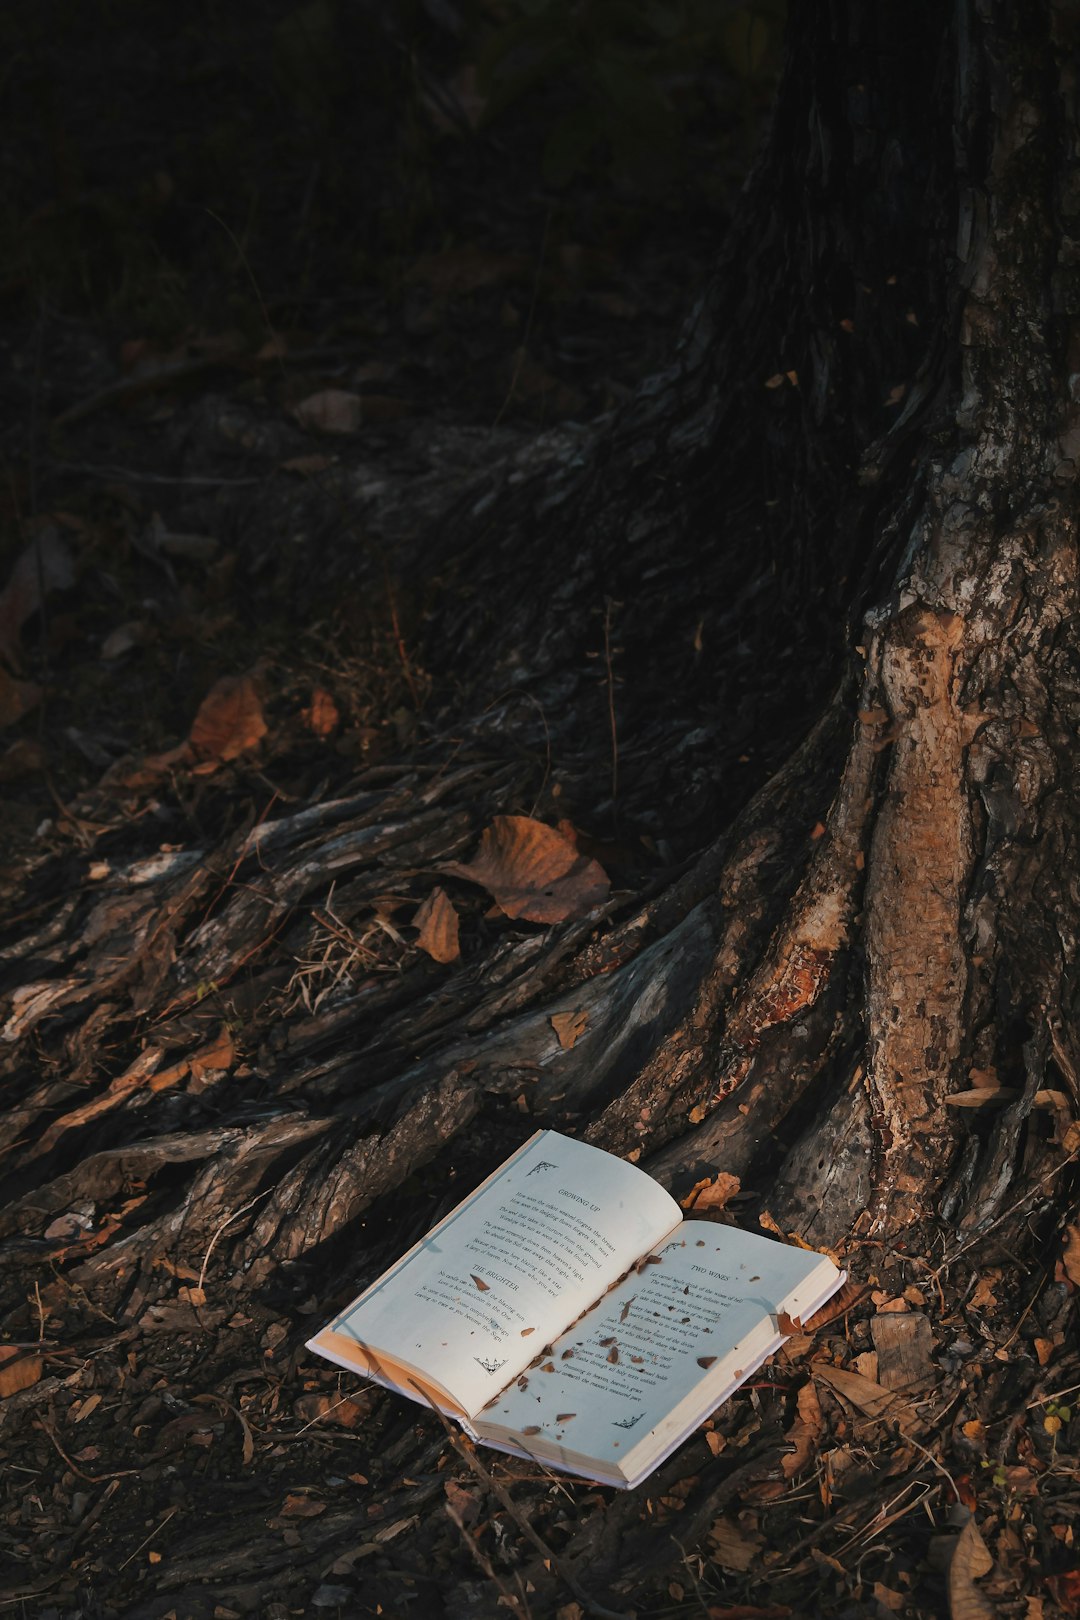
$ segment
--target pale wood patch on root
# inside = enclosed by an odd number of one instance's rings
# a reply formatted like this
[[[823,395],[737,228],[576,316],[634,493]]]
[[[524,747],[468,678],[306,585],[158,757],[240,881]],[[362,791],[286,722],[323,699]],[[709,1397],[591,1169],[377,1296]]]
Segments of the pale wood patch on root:
[[[902,614],[883,632],[874,651],[885,699],[896,727],[884,800],[874,828],[866,893],[868,1059],[866,1076],[879,1143],[875,1223],[902,1224],[926,1211],[920,1207],[929,1167],[952,1136],[944,1104],[963,1044],[966,960],[961,937],[961,911],[974,860],[970,808],[964,780],[964,753],[978,723],[958,707],[964,624],[957,614],[919,609]]]

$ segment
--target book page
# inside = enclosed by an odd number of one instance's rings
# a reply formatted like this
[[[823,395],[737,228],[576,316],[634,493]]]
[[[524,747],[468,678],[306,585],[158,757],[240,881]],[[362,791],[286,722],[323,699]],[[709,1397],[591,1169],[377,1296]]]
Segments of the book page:
[[[309,1347],[411,1393],[409,1371],[442,1388],[465,1413],[475,1412],[527,1364],[538,1350],[590,1306],[635,1259],[673,1230],[679,1219],[679,1207],[653,1179],[616,1157],[554,1132],[540,1132],[320,1334]]]
[[[600,1465],[594,1473],[640,1472],[643,1457],[660,1458],[713,1409],[780,1341],[776,1313],[811,1314],[839,1284],[841,1275],[826,1257],[713,1223],[687,1222],[555,1342],[550,1353],[492,1401],[477,1418],[476,1433],[497,1443],[509,1441],[537,1457],[589,1473],[588,1460]]]

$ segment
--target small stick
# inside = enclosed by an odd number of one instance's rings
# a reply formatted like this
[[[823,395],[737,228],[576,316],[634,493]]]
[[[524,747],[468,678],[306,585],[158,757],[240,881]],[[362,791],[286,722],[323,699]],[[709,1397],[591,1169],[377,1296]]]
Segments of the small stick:
[[[164,1517],[160,1522],[119,1567],[121,1573],[155,1537],[180,1509],[174,1506]]]
[[[43,1419],[35,1419],[35,1425],[45,1434],[69,1469],[78,1477],[92,1484],[100,1484],[110,1481],[139,1474],[142,1470],[134,1469],[118,1471],[99,1476],[90,1475],[79,1468],[64,1450],[50,1425]]]
[[[410,1380],[413,1386],[436,1414],[454,1448],[486,1487],[490,1489],[521,1531],[540,1553],[542,1557],[564,1582],[581,1606],[601,1620],[630,1620],[624,1613],[608,1609],[590,1598],[572,1573],[533,1528],[504,1488],[494,1478],[475,1454],[464,1445],[444,1414],[421,1386]]]
[[[497,1573],[488,1557],[451,1503],[447,1501],[444,1505],[448,1515],[457,1528],[474,1559],[481,1570],[498,1588],[502,1595],[501,1600],[515,1612],[523,1616],[525,1620],[531,1620],[531,1612],[523,1592],[518,1595],[513,1592],[506,1581]],[[516,1577],[520,1587],[520,1576],[515,1572]]]
[[[231,1223],[238,1219],[262,1199],[269,1195],[271,1188],[257,1195],[226,1218],[213,1233],[201,1266],[197,1288],[202,1289],[209,1261],[218,1239]]]
[[[396,648],[415,709],[419,713],[422,706],[405,645],[400,625],[396,599],[387,566],[384,559],[384,581],[387,594],[392,627]]]

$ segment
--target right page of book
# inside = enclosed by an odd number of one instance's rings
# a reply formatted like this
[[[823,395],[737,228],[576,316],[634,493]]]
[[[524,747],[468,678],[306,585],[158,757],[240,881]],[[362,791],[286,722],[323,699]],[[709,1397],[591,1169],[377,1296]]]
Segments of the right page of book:
[[[626,1276],[551,1346],[550,1352],[490,1404],[474,1425],[479,1436],[574,1471],[630,1484],[654,1467],[782,1342],[778,1313],[795,1318],[810,1316],[838,1288],[843,1274],[824,1256],[711,1222],[684,1222],[648,1260]]]

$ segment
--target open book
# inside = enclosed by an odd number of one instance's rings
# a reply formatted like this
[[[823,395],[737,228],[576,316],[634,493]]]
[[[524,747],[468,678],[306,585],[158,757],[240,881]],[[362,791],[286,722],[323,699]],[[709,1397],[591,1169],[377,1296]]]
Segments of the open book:
[[[780,1320],[807,1318],[838,1289],[845,1277],[827,1257],[709,1221],[684,1221],[679,1207],[657,1182],[628,1162],[552,1131],[540,1131],[308,1343],[311,1350],[453,1417],[479,1442],[624,1489],[639,1483],[783,1342]]]

